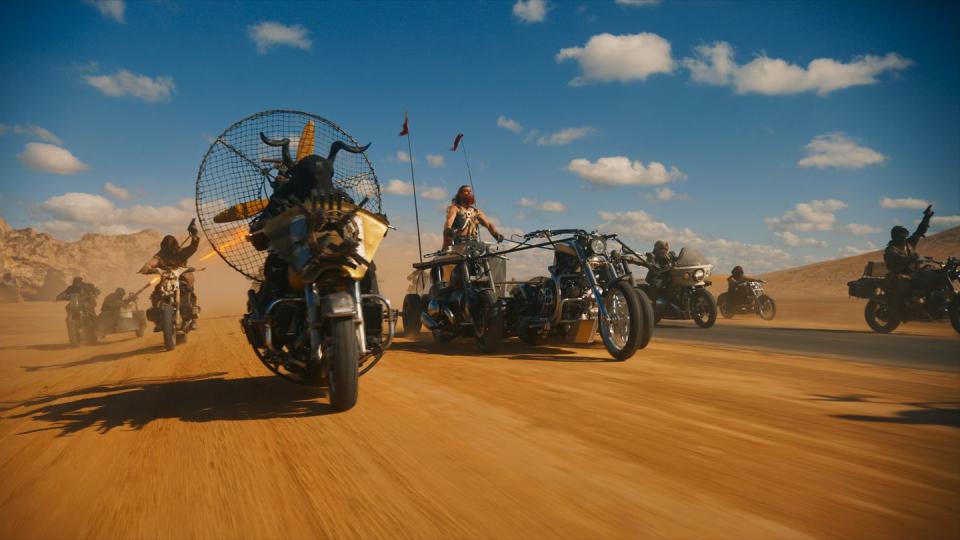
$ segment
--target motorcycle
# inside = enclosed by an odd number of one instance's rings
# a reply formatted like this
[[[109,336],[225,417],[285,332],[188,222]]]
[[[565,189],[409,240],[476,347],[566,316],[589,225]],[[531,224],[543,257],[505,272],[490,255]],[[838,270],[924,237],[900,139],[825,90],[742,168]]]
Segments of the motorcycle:
[[[81,294],[75,293],[71,293],[66,298],[67,302],[66,311],[67,312],[66,323],[69,344],[74,347],[79,346],[84,343],[91,344],[96,344],[98,340],[96,325],[96,316],[90,312],[90,308],[86,307]]]
[[[182,297],[180,285],[180,276],[186,273],[198,271],[192,267],[180,267],[170,269],[156,268],[148,270],[145,274],[157,274],[161,280],[157,286],[159,293],[156,304],[146,311],[146,318],[157,326],[162,333],[165,350],[170,351],[187,342],[187,334],[194,329],[194,323],[198,314],[198,307]]]
[[[549,267],[550,274],[514,286],[507,301],[506,326],[510,335],[516,335],[527,344],[537,344],[551,334],[563,335],[569,343],[592,343],[598,332],[607,351],[617,361],[626,360],[648,345],[653,333],[653,313],[648,297],[636,288],[633,277],[619,250],[607,247],[611,240],[622,245],[616,235],[593,233],[577,229],[536,230],[523,236],[523,241],[506,253],[525,249],[544,248],[554,250],[553,265]],[[546,241],[540,244],[529,243],[541,239]]]
[[[431,332],[436,343],[446,343],[457,337],[475,337],[480,352],[493,355],[499,348],[503,337],[503,306],[497,294],[497,283],[502,281],[506,271],[503,259],[498,257],[486,243],[472,240],[452,245],[447,250],[425,255],[433,260],[412,265],[422,278],[424,273],[430,273],[432,283],[427,294],[421,296],[415,293],[406,294],[402,308],[405,337],[417,336],[424,324]]]
[[[892,291],[895,277],[887,273],[885,264],[878,262],[868,262],[861,277],[848,283],[848,292],[851,297],[867,299],[864,314],[868,326],[877,333],[890,333],[902,324],[910,321],[931,322],[948,319],[956,332],[960,334],[960,258],[951,257],[944,261],[937,261],[930,258],[921,259],[913,280],[913,289],[910,297],[899,303],[893,302]]]
[[[131,293],[124,298],[118,311],[113,313],[101,312],[97,320],[97,328],[98,334],[101,339],[110,334],[132,332],[139,338],[144,336],[147,323],[146,313],[138,308],[137,299],[141,293],[150,287],[149,283],[135,293]]]
[[[712,266],[697,250],[683,247],[672,268],[663,275],[652,277],[649,272],[644,283],[639,285],[639,289],[645,292],[653,301],[654,319],[657,324],[663,319],[676,320],[693,320],[699,328],[709,328],[714,325],[718,312],[717,301],[707,288],[713,283],[707,280],[712,270]],[[647,253],[645,258],[633,257],[629,261],[649,269],[654,267],[651,254]]]
[[[717,298],[717,304],[721,315],[725,318],[731,318],[738,314],[750,314],[754,313],[764,320],[774,320],[776,313],[776,305],[774,300],[765,293],[762,284],[766,282],[761,280],[741,282],[736,285],[739,290],[735,300],[729,292],[723,292]]]
[[[307,198],[288,204],[272,197],[271,204],[277,203],[277,215],[262,214],[252,223],[248,239],[255,248],[269,253],[265,262],[263,283],[259,291],[248,290],[248,309],[240,323],[257,356],[273,372],[289,380],[312,385],[327,385],[332,407],[340,412],[352,408],[358,400],[358,379],[378,362],[393,341],[395,318],[389,301],[380,295],[372,260],[389,227],[385,216],[365,210],[366,198],[357,205],[342,191],[313,189]],[[311,156],[306,156],[294,162],[289,154],[289,139],[273,140],[260,133],[261,139],[269,146],[281,148],[286,171],[291,171],[289,182],[297,182],[297,164]],[[361,154],[366,148],[346,145],[338,141],[333,143],[327,163],[331,172],[335,155],[340,149]],[[385,336],[382,328],[385,320],[388,328]]]

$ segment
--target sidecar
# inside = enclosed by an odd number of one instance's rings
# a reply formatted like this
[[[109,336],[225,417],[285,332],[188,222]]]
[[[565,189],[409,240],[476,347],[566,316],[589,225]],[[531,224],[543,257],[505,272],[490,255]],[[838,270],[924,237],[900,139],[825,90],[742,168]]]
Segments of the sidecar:
[[[145,312],[134,307],[125,307],[115,313],[101,313],[96,320],[98,337],[102,338],[108,335],[121,333],[134,332],[138,338],[144,335],[147,324],[147,320]]]

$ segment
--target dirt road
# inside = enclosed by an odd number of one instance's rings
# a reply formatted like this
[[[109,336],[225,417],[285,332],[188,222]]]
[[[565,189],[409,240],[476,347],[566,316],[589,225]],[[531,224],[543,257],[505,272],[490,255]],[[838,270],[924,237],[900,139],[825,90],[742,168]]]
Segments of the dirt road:
[[[626,363],[609,363],[602,348],[577,349],[559,344],[530,349],[514,342],[496,357],[474,356],[472,346],[436,348],[428,341],[401,341],[380,366],[362,379],[360,403],[353,411],[335,415],[314,392],[271,377],[248,350],[234,317],[206,320],[188,344],[171,353],[162,352],[157,334],[138,340],[119,337],[97,347],[64,348],[60,304],[0,305],[0,538],[137,537],[590,538],[894,538],[957,538],[960,524],[960,378],[957,374],[732,350],[660,340]]]

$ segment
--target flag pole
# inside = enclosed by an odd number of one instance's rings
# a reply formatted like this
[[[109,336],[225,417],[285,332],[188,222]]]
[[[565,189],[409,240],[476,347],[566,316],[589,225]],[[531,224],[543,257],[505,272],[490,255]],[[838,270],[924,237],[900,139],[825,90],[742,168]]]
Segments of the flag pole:
[[[413,195],[415,210],[415,217],[418,242],[418,249],[419,261],[423,263],[423,258],[421,236],[416,188],[414,170],[414,156],[412,149],[411,136],[407,127],[407,114],[405,110],[405,126],[407,132],[406,134],[408,145],[408,153],[411,175],[411,179],[413,190]]]
[[[471,190],[475,190],[470,169],[469,162],[467,154],[466,147],[462,139],[460,145],[463,149],[463,153],[465,160],[466,168],[468,173],[468,177],[471,188]]]

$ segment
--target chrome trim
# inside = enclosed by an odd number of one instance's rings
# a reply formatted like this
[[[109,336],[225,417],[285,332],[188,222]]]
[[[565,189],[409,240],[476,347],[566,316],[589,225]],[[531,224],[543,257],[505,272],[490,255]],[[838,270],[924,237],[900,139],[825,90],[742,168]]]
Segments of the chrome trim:
[[[381,347],[382,351],[387,349],[391,346],[395,336],[396,320],[396,315],[392,308],[391,302],[385,297],[378,294],[369,293],[361,295],[361,299],[373,299],[380,303],[385,309],[387,313],[388,323],[388,332],[387,341]]]
[[[263,318],[264,328],[264,338],[267,349],[274,353],[279,352],[274,349],[272,342],[272,335],[271,312],[276,306],[282,303],[298,303],[306,301],[301,298],[281,298],[271,302],[266,311]]]

